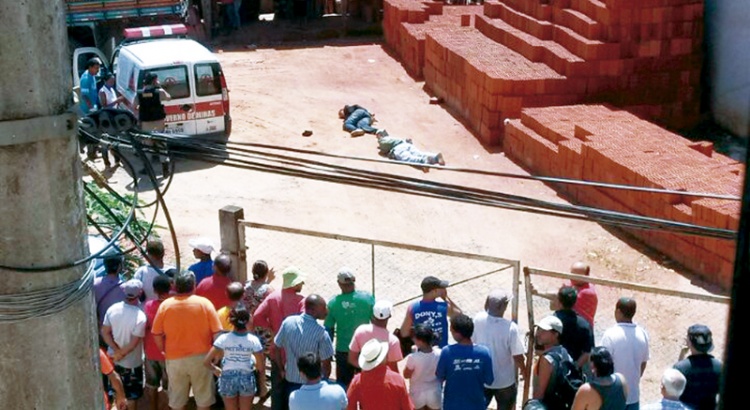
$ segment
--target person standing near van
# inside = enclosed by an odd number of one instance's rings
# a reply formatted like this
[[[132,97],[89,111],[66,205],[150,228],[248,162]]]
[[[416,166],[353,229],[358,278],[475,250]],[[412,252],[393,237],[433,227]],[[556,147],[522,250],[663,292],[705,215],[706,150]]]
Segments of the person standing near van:
[[[97,110],[99,102],[98,96],[97,81],[96,77],[99,72],[101,65],[101,61],[95,57],[88,60],[86,64],[86,71],[81,75],[80,82],[80,106],[81,112],[85,115]]]
[[[152,73],[146,73],[144,80],[144,86],[142,90],[138,92],[135,104],[138,111],[138,118],[142,131],[163,131],[165,127],[165,122],[166,114],[162,101],[167,101],[172,98],[160,85],[157,74]]]
[[[144,86],[142,90],[137,93],[135,104],[138,114],[138,118],[141,130],[147,132],[155,131],[162,132],[165,130],[165,121],[166,115],[163,103],[162,101],[167,101],[172,98],[160,85],[157,74],[151,73],[146,73],[144,79]],[[162,166],[162,172],[165,179],[169,174],[169,168],[168,157],[160,154],[159,159]],[[153,145],[152,141],[146,139],[145,145]]]

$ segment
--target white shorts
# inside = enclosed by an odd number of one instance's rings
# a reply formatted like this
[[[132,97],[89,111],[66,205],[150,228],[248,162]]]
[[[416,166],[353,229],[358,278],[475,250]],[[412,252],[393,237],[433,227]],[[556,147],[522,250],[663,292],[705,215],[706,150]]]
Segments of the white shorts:
[[[426,406],[432,409],[442,409],[442,393],[440,388],[429,388],[427,389],[420,389],[416,391],[410,391],[410,396],[413,402],[415,408],[418,409]]]

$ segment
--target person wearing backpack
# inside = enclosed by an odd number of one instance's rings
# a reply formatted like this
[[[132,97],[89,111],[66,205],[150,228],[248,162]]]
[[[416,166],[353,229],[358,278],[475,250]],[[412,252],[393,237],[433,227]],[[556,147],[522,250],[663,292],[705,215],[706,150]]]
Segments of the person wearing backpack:
[[[612,356],[608,350],[604,347],[599,346],[594,348],[590,356],[592,367],[593,378],[579,388],[572,406],[572,410],[624,410],[626,407],[626,399],[628,391],[627,383],[624,376],[614,372],[614,362]]]
[[[536,324],[536,348],[540,355],[533,372],[533,388],[532,399],[541,401],[547,410],[571,410],[577,389],[583,384],[582,376],[573,359],[567,351],[560,343],[560,337],[563,332],[563,322],[555,316],[547,316]]]

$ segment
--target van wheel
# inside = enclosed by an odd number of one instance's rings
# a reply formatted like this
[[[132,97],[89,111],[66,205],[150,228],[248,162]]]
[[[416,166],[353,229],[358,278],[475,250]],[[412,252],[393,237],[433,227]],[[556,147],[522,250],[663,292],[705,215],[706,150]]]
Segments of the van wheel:
[[[224,137],[228,140],[230,136],[232,131],[232,121],[231,116],[227,114],[227,115],[224,116],[225,127],[224,128]]]

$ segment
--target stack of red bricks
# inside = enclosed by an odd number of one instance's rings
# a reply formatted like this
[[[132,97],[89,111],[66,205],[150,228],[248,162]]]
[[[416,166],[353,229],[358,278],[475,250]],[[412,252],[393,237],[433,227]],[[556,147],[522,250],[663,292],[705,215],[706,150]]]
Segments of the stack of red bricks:
[[[517,0],[489,0],[482,6],[444,6],[440,2],[409,0],[386,0],[384,22],[386,41],[395,50],[410,73],[420,79],[423,75],[428,87],[468,120],[483,142],[493,144],[501,143],[503,118],[518,118],[521,108],[592,102],[611,103],[671,127],[680,128],[691,125],[698,120],[703,4],[702,0],[561,0],[545,4],[539,1]],[[504,76],[501,82],[493,73],[515,72],[522,63],[529,67],[520,77]],[[504,57],[487,64],[478,54]],[[468,80],[463,74],[477,71],[483,74]],[[455,41],[457,35],[470,44]],[[457,67],[458,61],[466,67],[462,70]]]
[[[692,142],[624,111],[605,105],[575,105],[523,109],[520,119],[509,121],[505,128],[505,153],[537,174],[552,176],[691,192],[700,192],[740,196],[744,165],[714,152],[711,143]],[[556,188],[565,193],[574,202],[594,207],[712,227],[738,230],[739,202],[673,194],[664,194],[560,184]],[[735,248],[734,241],[655,231],[628,229],[629,233],[710,281],[730,288]]]

